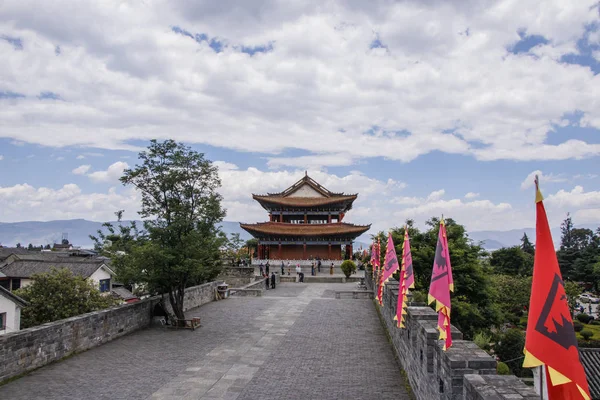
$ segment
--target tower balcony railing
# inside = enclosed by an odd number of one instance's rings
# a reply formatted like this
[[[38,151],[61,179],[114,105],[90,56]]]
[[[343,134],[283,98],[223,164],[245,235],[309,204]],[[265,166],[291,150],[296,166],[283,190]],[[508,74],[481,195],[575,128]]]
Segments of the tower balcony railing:
[[[292,268],[299,264],[302,267],[310,267],[312,263],[318,264],[318,260],[312,259],[260,259],[256,258],[252,260],[251,266],[258,266],[262,263],[264,266],[268,261],[272,269],[273,268],[280,267],[282,260],[287,268],[288,261]],[[344,260],[333,260],[321,259],[322,268],[328,268],[333,261],[334,267],[339,267]]]

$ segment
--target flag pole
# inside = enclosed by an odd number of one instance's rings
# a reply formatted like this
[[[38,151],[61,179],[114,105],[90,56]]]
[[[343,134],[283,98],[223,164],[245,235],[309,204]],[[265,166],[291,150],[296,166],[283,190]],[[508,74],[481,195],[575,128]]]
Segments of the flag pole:
[[[541,365],[537,368],[539,368],[539,376],[540,384],[539,382],[540,388],[540,394],[541,400],[544,400],[544,386],[543,382],[544,380],[543,378],[544,370],[542,365]]]

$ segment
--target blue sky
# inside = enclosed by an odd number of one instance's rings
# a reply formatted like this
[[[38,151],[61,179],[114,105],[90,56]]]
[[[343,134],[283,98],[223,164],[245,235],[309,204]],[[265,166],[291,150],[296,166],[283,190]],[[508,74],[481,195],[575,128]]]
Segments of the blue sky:
[[[507,1],[491,1],[485,6],[447,2],[375,2],[369,7],[341,2],[281,6],[275,2],[257,12],[251,1],[235,10],[177,1],[120,7],[118,2],[81,7],[76,23],[66,19],[61,1],[53,3],[7,1],[0,19],[0,54],[6,61],[0,70],[0,222],[81,218],[104,221],[120,208],[132,219],[140,205],[137,193],[117,183],[122,169],[135,164],[137,152],[152,138],[180,140],[205,154],[220,166],[228,220],[264,221],[264,211],[252,201],[249,194],[282,190],[300,178],[305,170],[329,189],[361,194],[347,219],[383,230],[413,217],[421,226],[427,218],[444,213],[474,230],[494,229],[503,230],[533,226],[531,175],[540,174],[552,226],[557,226],[569,211],[578,223],[600,224],[600,109],[596,100],[600,89],[600,35],[597,4],[592,1],[573,2],[554,0],[517,6]]]

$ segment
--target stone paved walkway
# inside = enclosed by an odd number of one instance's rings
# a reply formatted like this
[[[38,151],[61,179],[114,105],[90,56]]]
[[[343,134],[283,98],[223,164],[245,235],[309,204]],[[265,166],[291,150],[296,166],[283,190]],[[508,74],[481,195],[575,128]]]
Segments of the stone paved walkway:
[[[203,327],[195,331],[166,331],[160,328],[147,329],[119,339],[56,364],[45,367],[0,388],[0,399],[269,399],[408,399],[398,367],[370,300],[334,300],[328,294],[337,289],[352,290],[356,284],[309,284],[283,283],[275,290],[267,291],[263,298],[241,297],[211,303],[188,313],[202,316]]]

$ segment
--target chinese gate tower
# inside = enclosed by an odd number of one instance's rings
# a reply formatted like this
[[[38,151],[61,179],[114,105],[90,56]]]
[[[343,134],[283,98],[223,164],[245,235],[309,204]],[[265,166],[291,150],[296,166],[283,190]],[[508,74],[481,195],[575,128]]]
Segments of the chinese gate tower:
[[[283,192],[264,195],[253,195],[253,199],[259,202],[262,207],[268,211],[269,218],[268,222],[249,224],[240,223],[240,226],[258,240],[258,258],[276,260],[304,260],[309,259],[342,260],[342,245],[347,256],[352,254],[352,244],[354,239],[370,229],[370,225],[363,226],[342,222],[346,213],[351,209],[357,194],[333,193],[306,175]]]

